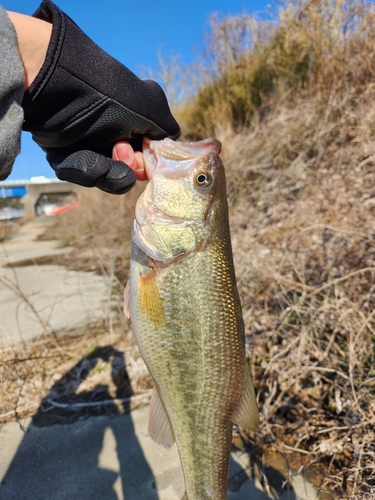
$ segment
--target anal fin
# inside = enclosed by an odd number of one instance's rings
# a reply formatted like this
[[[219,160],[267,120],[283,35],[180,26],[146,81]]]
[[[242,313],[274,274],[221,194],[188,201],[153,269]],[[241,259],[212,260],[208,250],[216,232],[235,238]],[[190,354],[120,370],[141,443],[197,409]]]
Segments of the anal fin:
[[[168,449],[172,447],[175,441],[174,433],[170,422],[169,417],[159,393],[157,387],[154,387],[149,408],[148,429],[149,436],[157,443]]]
[[[256,399],[254,387],[250,372],[248,365],[246,365],[245,372],[245,380],[243,393],[239,408],[233,422],[238,425],[244,430],[253,431],[257,430],[259,423],[259,414]]]

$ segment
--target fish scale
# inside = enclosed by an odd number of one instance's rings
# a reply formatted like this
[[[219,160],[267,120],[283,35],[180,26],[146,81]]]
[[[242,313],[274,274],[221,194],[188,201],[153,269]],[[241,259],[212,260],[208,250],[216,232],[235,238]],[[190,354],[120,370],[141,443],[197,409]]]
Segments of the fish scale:
[[[137,211],[139,216],[134,225],[129,288],[126,294],[134,331],[140,351],[155,382],[156,388],[150,408],[149,435],[159,443],[169,446],[176,440],[185,480],[186,492],[184,500],[224,500],[226,496],[233,420],[249,430],[256,429],[258,418],[255,397],[245,353],[244,329],[232,258],[226,197],[224,168],[218,155],[217,140],[207,140],[200,143],[175,143],[167,140],[150,143],[149,157],[145,154],[150,184],[138,202]],[[190,200],[181,219],[181,204],[173,211],[176,200],[176,193],[185,190],[183,200]],[[179,178],[178,169],[184,154],[184,167]],[[202,179],[211,181],[203,187],[198,183]],[[189,232],[189,238],[180,240],[184,231]]]

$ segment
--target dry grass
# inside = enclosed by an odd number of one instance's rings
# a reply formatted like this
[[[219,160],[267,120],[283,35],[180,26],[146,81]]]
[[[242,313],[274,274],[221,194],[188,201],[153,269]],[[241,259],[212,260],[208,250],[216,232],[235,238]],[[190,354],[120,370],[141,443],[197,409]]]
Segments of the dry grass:
[[[261,119],[283,99],[292,101],[303,93],[316,96],[320,93],[326,97],[335,89],[339,87],[343,90],[349,85],[359,88],[364,84],[372,81],[374,76],[374,43],[375,11],[372,3],[355,0],[288,0],[271,20],[261,20],[246,14],[221,18],[212,16],[206,44],[206,51],[199,64],[195,63],[189,73],[200,76],[190,77],[197,91],[177,107],[177,116],[182,124],[185,136],[193,140],[217,134],[217,127],[230,127],[237,132]],[[182,68],[179,87],[184,87],[189,70]]]
[[[140,356],[133,337],[126,324],[122,321],[115,324],[109,334],[108,325],[99,324],[89,325],[76,331],[64,332],[57,339],[47,335],[39,340],[10,348],[1,349],[0,358],[1,401],[0,406],[0,423],[16,420],[33,414],[33,424],[39,426],[52,425],[58,423],[70,423],[76,420],[102,414],[123,414],[149,402],[151,394],[151,380]]]
[[[256,23],[249,16],[216,20],[211,29],[212,46],[225,39],[224,49],[215,52],[211,80],[206,81],[193,100],[181,114],[189,137],[199,138],[206,134],[213,134],[223,141],[223,156],[227,169],[234,255],[247,332],[248,346],[262,417],[259,438],[263,446],[273,445],[289,452],[299,450],[323,474],[325,487],[341,498],[373,498],[375,491],[375,368],[374,302],[375,282],[374,139],[374,12],[372,3],[328,1],[286,2],[275,25]]]
[[[230,37],[241,28],[238,19],[220,25],[230,31],[220,59],[213,62],[211,75],[229,78],[234,65],[257,61],[266,85],[272,75],[272,86],[256,91],[261,101],[247,101],[254,89],[245,78],[230,90],[211,81],[200,96],[201,113],[183,109],[187,135],[213,133],[224,143],[222,156],[226,164],[234,257],[246,328],[248,353],[257,390],[261,417],[260,431],[251,438],[259,447],[280,449],[285,453],[298,453],[324,477],[322,487],[340,499],[370,499],[375,497],[375,201],[374,177],[375,159],[375,109],[373,13],[371,4],[316,1],[300,4],[290,1],[281,14],[281,26],[276,24],[266,34],[246,15],[242,39]],[[129,233],[137,191],[122,197],[110,197],[92,190],[77,212],[69,212],[60,218],[53,234],[76,248],[74,257],[60,257],[70,267],[114,274],[117,280],[113,293],[115,300],[113,322],[74,338],[47,340],[1,352],[1,412],[3,421],[14,418],[14,409],[20,415],[33,413],[43,397],[42,409],[58,418],[110,410],[105,406],[71,406],[77,403],[94,403],[111,395],[126,412],[132,398],[147,398],[150,381],[121,313],[121,295],[128,273],[130,242]],[[224,106],[223,95],[212,92],[213,86],[232,98],[224,103],[235,103],[235,107]],[[125,352],[125,363],[118,362],[119,352]],[[189,112],[202,121],[189,122]],[[113,365],[119,367],[119,375],[113,376]],[[94,390],[105,385],[101,394]]]
[[[359,97],[355,90],[333,93],[327,101],[301,97],[293,106],[281,105],[263,122],[240,134],[228,138],[223,131],[224,145],[223,155],[227,168],[233,244],[237,275],[243,306],[249,350],[262,417],[260,432],[263,444],[272,443],[285,450],[297,450],[308,455],[325,478],[325,486],[340,497],[359,498],[372,491],[375,484],[375,372],[374,368],[375,350],[375,231],[374,194],[373,185],[374,149],[370,123],[375,119],[375,112],[370,103],[375,95],[374,86],[369,86]]]

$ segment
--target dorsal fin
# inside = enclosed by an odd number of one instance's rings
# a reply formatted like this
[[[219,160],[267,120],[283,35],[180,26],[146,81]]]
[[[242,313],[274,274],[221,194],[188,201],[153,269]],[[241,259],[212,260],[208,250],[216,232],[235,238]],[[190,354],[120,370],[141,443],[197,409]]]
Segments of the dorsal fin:
[[[259,423],[259,414],[256,399],[254,387],[248,365],[246,365],[245,372],[245,380],[243,393],[239,408],[233,422],[240,426],[243,430],[253,431],[257,430]]]

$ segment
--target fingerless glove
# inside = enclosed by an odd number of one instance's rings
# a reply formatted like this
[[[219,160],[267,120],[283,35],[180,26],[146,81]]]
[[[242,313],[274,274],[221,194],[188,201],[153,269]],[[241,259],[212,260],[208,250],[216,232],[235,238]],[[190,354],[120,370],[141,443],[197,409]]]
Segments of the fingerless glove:
[[[94,186],[111,193],[122,194],[132,187],[136,179],[134,172],[123,163],[111,159],[112,149],[117,141],[124,140],[129,141],[135,150],[141,150],[143,135],[157,140],[169,137],[176,139],[181,131],[170,111],[165,94],[156,82],[140,79],[124,66],[101,49],[81,31],[79,27],[50,0],[44,0],[34,16],[53,24],[52,35],[45,61],[37,77],[24,95],[23,102],[25,117],[23,129],[31,132],[34,139],[47,154],[47,159],[55,171],[58,178],[90,187]]]

